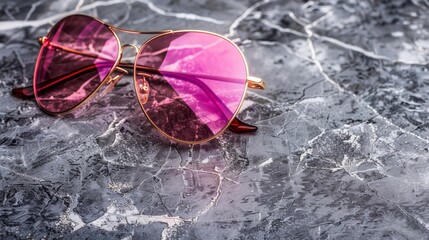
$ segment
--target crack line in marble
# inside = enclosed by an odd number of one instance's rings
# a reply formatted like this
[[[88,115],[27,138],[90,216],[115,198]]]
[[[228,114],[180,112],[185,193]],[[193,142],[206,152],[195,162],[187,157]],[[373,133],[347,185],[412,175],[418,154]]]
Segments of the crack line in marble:
[[[29,20],[31,16],[37,8],[38,6],[47,1],[48,0],[40,0],[36,2],[31,5],[31,9],[28,12],[24,20],[24,21],[28,21]]]
[[[138,2],[139,2],[144,4],[153,11],[161,15],[190,20],[198,20],[208,22],[219,25],[226,23],[223,21],[207,17],[205,17],[190,13],[178,13],[168,12],[156,6],[153,2],[145,0],[132,0]]]
[[[37,177],[36,177],[22,173],[16,171],[10,168],[0,165],[0,168],[2,168],[7,170],[15,174],[25,178],[35,180],[39,182],[45,182],[47,181],[41,178]]]
[[[42,19],[25,21],[20,20],[16,21],[0,21],[0,31],[11,30],[15,30],[19,28],[30,27],[39,27],[44,25],[49,24],[57,20],[66,16],[84,11],[86,11],[94,9],[101,6],[108,6],[120,3],[125,3],[125,0],[111,0],[109,1],[96,1],[90,4],[85,5],[81,9],[77,10],[73,10],[56,14]]]
[[[129,20],[129,19],[131,12],[132,8],[131,4],[128,4],[126,5],[127,9],[123,18],[111,25],[117,26],[115,27],[120,27]],[[131,57],[127,59],[124,57],[120,59],[122,60],[120,61],[128,61],[133,62],[134,58],[131,58]],[[134,41],[133,44],[138,45],[136,41],[137,40],[132,40]]]
[[[269,27],[277,30],[283,33],[289,33],[294,35],[297,36],[306,38],[307,36],[307,35],[303,33],[296,30],[291,29],[289,28],[285,28],[273,23],[269,21],[264,19],[264,20],[260,21],[264,24]]]
[[[418,7],[423,9],[425,10],[429,10],[429,2],[427,0],[423,0],[424,3],[422,5],[419,0],[411,0],[412,3]],[[425,4],[427,5],[424,5]]]
[[[420,226],[424,228],[427,233],[429,233],[429,228],[428,224],[418,217],[415,216],[404,209],[401,205],[397,203],[392,201],[381,194],[374,188],[371,186],[370,182],[366,182],[366,184],[370,189],[374,191],[377,196],[378,196],[386,202],[393,204],[401,213],[402,214],[407,217],[412,219],[412,221],[414,221]]]
[[[316,33],[313,30],[311,34],[315,39],[330,43],[339,47],[362,54],[367,57],[374,59],[387,61],[393,63],[397,63],[411,65],[419,65],[426,66],[429,62],[409,61],[400,58],[396,59],[392,59],[386,56],[375,53],[354,45],[346,43],[337,39],[330,37],[321,35]],[[301,37],[307,37],[307,35],[299,31],[288,28],[283,27],[271,22],[267,20],[260,21],[267,26],[271,28],[275,29],[283,33],[289,33]],[[298,19],[292,12],[288,12],[292,19],[305,28],[311,28],[316,25],[320,22],[332,15],[332,12],[329,12],[314,22],[310,24],[306,24]]]
[[[304,28],[308,35],[307,40],[310,52],[315,63],[323,77],[334,86],[342,93],[346,93],[351,96],[364,106],[366,107],[379,117],[389,124],[396,127],[401,131],[411,135],[423,141],[427,144],[429,144],[429,140],[426,139],[416,134],[406,130],[399,126],[393,123],[393,122],[382,115],[374,108],[361,98],[352,92],[345,89],[341,86],[328,75],[325,71],[321,63],[317,58],[315,49],[313,43],[314,42],[310,39],[314,36],[310,26],[314,27],[314,25],[306,24]],[[291,18],[297,23],[301,25],[303,23],[293,14],[295,13],[290,12]]]
[[[125,122],[129,117],[122,118],[122,119],[118,121],[118,119],[116,111],[113,111],[113,119],[106,130],[101,134],[97,137],[105,137],[107,136],[116,130],[118,130]]]
[[[75,7],[75,10],[78,10],[76,11],[80,10],[80,9],[83,5],[85,1],[86,0],[79,0]]]
[[[259,7],[274,1],[275,0],[264,0],[257,2],[248,8],[237,18],[233,21],[229,28],[229,33],[224,36],[228,38],[229,38],[235,35],[236,31],[235,30],[243,20],[253,12]]]
[[[101,6],[108,6],[116,4],[123,3],[129,5],[135,2],[141,3],[147,6],[151,10],[161,15],[166,16],[182,19],[192,20],[196,20],[208,22],[220,25],[225,23],[222,21],[189,13],[180,13],[168,12],[158,7],[150,1],[144,0],[133,0],[129,1],[123,0],[112,0],[108,1],[98,1],[85,5],[81,7],[77,10],[76,9],[69,11],[56,14],[42,19],[25,21],[20,20],[16,21],[0,21],[0,31],[15,30],[19,28],[30,27],[39,27],[53,22],[59,19],[69,15],[77,13],[94,9]]]

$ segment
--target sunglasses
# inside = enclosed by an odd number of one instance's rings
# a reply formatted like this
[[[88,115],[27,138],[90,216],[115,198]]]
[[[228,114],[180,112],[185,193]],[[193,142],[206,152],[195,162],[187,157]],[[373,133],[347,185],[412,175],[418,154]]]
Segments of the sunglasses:
[[[95,18],[84,15],[71,15],[57,22],[45,37],[39,38],[41,46],[34,70],[33,86],[12,89],[12,95],[23,99],[34,98],[41,110],[49,114],[58,115],[67,113],[81,106],[92,97],[104,85],[103,96],[110,92],[124,74],[134,74],[134,86],[138,101],[146,117],[157,130],[168,138],[181,143],[194,144],[206,142],[215,138],[228,129],[235,133],[255,132],[257,127],[244,123],[236,117],[242,104],[248,88],[265,89],[265,82],[258,78],[249,76],[247,63],[241,51],[233,42],[222,36],[211,32],[187,30],[175,31],[171,30],[147,32],[129,30],[112,26]],[[134,34],[150,34],[155,35],[138,48],[132,44],[122,45],[115,31],[119,31]],[[123,50],[128,47],[134,48],[136,54],[134,64],[121,62]]]

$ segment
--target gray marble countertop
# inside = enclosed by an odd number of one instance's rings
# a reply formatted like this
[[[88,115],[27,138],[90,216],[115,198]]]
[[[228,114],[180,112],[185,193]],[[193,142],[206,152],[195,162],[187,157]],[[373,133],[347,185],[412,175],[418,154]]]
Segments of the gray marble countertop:
[[[429,60],[429,3],[424,0],[371,1],[349,0],[304,1],[154,0],[77,0],[0,1],[0,239],[28,238],[33,239],[132,239],[429,239],[429,76],[427,64]],[[10,95],[11,88],[31,84],[34,65],[39,47],[36,38],[45,34],[54,23],[64,16],[78,12],[94,16],[121,27],[142,30],[179,29],[198,29],[212,31],[227,36],[239,45],[248,60],[251,74],[265,79],[268,86],[265,91],[250,91],[240,114],[241,118],[260,127],[258,133],[241,135],[228,132],[208,144],[190,146],[170,142],[160,136],[145,118],[134,95],[131,78],[125,78],[116,89],[104,97],[97,97],[83,108],[66,117],[51,117],[42,112],[32,100],[19,100]],[[122,43],[143,43],[144,39],[121,35]]]

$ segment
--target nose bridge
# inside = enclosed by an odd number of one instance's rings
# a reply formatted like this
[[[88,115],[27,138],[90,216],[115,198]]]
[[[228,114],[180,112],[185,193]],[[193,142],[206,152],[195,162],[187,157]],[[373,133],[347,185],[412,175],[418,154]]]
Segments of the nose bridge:
[[[122,56],[125,48],[130,47],[134,49],[135,55],[136,56],[137,56],[138,50],[137,46],[136,46],[133,44],[125,44],[121,46],[120,55],[120,59],[118,67],[117,65],[114,71],[116,72],[120,72],[115,76],[109,76],[107,80],[106,79],[106,84],[107,86],[101,94],[101,96],[105,96],[108,93],[112,91],[114,87],[122,78],[124,74],[129,74],[129,72],[123,68],[121,67],[122,61]]]
[[[130,47],[134,49],[136,55],[137,54],[138,54],[139,49],[138,48],[136,45],[132,44],[128,44],[130,43],[126,44],[125,44],[121,46],[121,52],[123,52],[125,48]]]

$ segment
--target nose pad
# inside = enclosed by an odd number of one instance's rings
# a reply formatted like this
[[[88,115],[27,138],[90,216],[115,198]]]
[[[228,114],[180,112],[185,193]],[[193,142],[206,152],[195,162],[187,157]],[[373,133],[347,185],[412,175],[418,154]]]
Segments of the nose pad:
[[[124,73],[125,72],[122,72],[113,77],[111,75],[106,83],[108,85],[101,94],[101,97],[103,97],[107,94],[112,91],[114,87],[117,83],[123,77]]]
[[[150,89],[149,84],[146,80],[145,77],[146,74],[138,74],[137,81],[136,85],[137,95],[141,103],[141,104],[145,104],[147,102]]]

